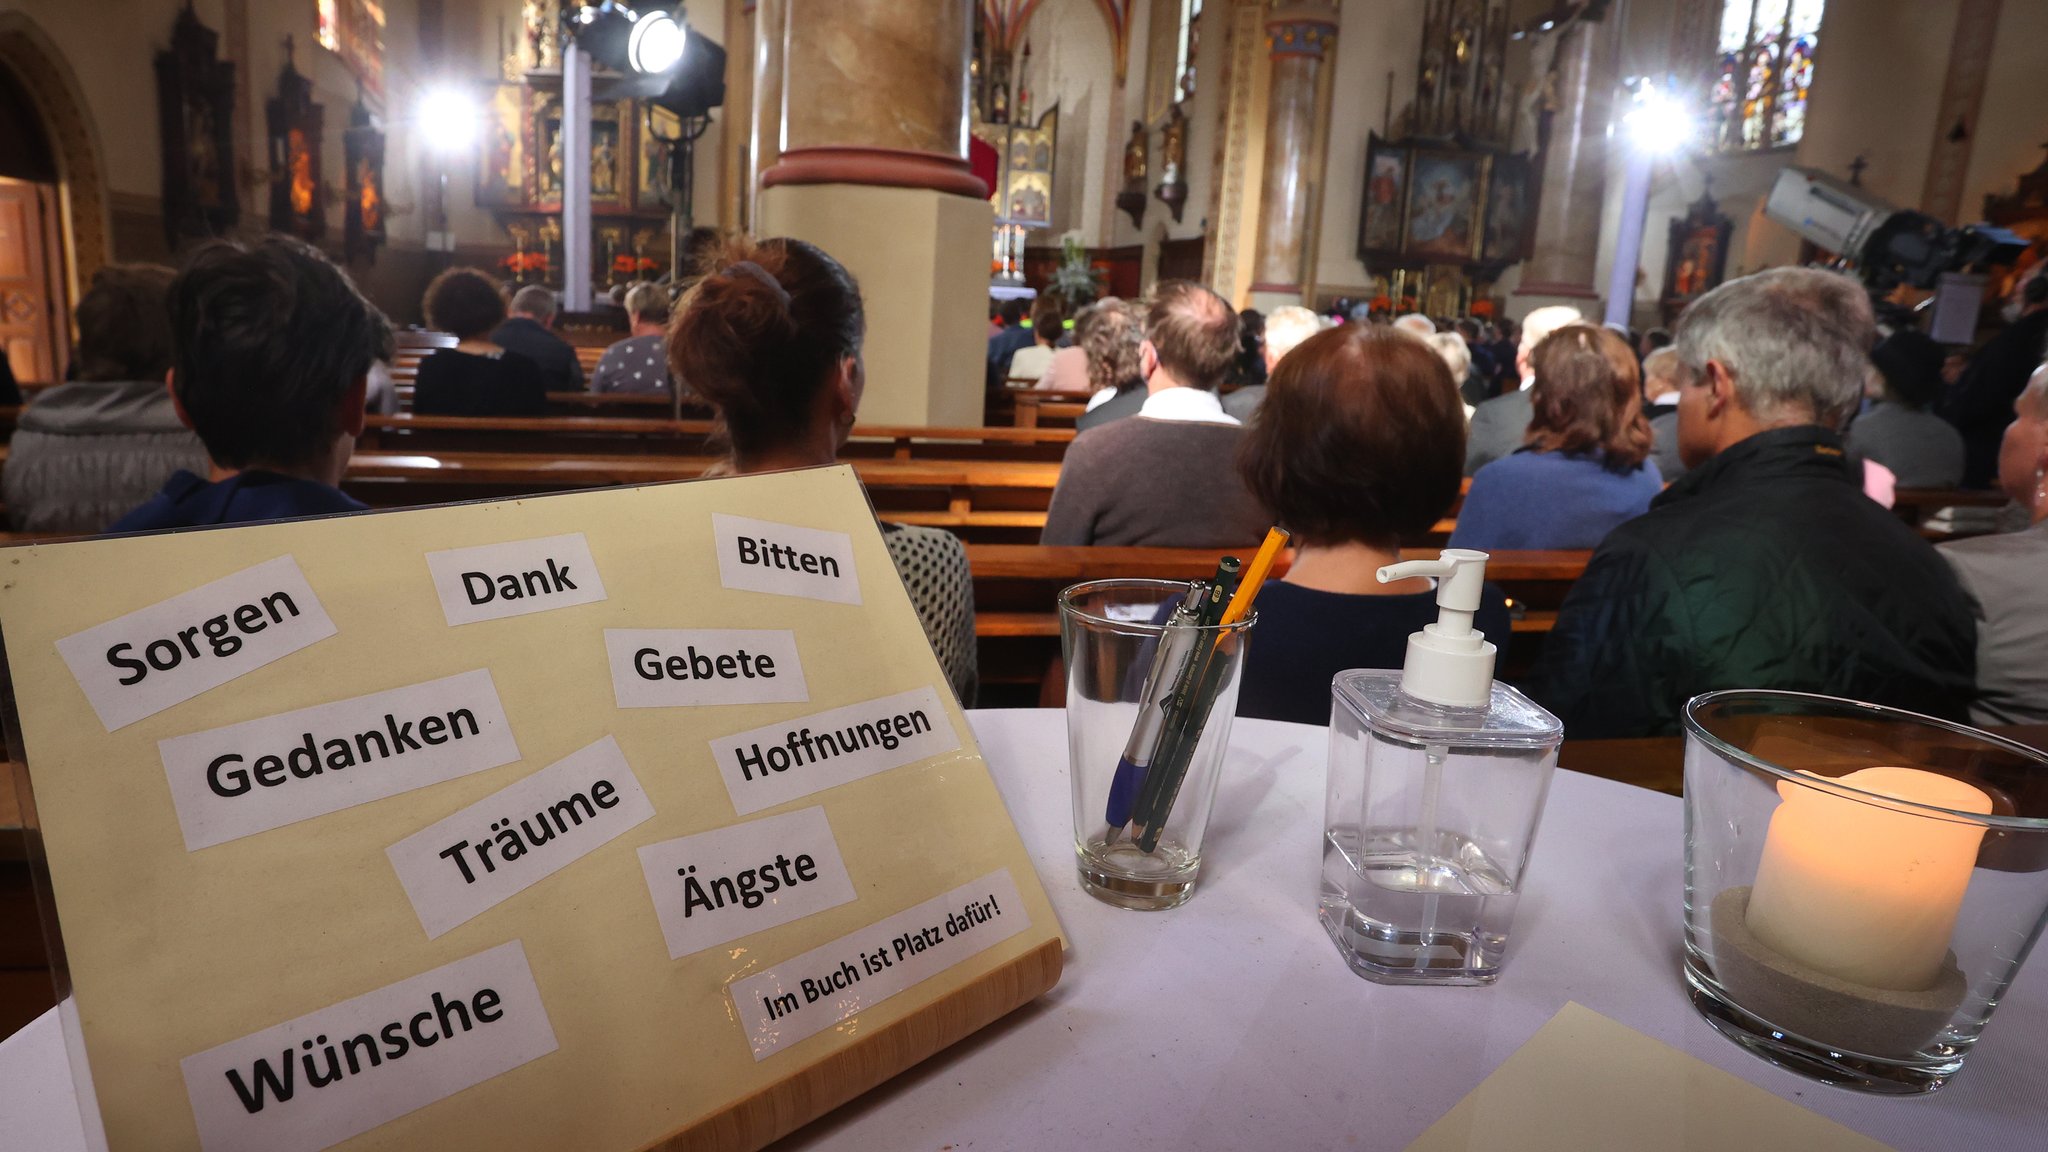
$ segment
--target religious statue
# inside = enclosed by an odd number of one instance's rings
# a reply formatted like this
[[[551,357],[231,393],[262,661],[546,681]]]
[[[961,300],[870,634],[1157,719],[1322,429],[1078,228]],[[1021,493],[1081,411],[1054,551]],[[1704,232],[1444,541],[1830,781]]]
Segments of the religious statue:
[[[1186,122],[1181,103],[1175,102],[1162,129],[1162,179],[1154,194],[1167,205],[1176,223],[1180,222],[1188,193],[1188,187],[1184,177]]]
[[[1124,185],[1115,198],[1116,207],[1128,215],[1134,227],[1141,227],[1145,206],[1145,185],[1148,173],[1148,142],[1146,129],[1142,121],[1132,120],[1131,136],[1124,149]]]
[[[609,199],[617,197],[618,189],[615,176],[616,160],[612,134],[600,129],[594,133],[596,138],[591,161],[591,195],[596,198]]]

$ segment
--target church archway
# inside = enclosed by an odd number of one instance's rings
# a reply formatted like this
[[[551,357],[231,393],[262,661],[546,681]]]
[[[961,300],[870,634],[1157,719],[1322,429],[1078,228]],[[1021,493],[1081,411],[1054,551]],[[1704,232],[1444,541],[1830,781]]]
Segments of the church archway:
[[[79,290],[101,266],[111,261],[111,223],[98,139],[80,89],[64,57],[34,21],[20,12],[0,13],[0,63],[33,104],[56,165],[68,299],[76,299]]]

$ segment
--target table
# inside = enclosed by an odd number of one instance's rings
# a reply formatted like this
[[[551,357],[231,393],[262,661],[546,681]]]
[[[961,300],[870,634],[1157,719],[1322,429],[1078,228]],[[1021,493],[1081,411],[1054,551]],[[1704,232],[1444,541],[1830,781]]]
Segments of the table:
[[[1121,912],[1082,894],[1074,877],[1063,718],[1052,710],[969,712],[970,719],[1071,942],[1064,980],[1045,998],[781,1142],[779,1149],[1155,1147],[1165,1149],[1319,1148],[1402,1149],[1573,1000],[1902,1150],[2034,1148],[2048,1141],[2048,1095],[2039,1091],[2039,1059],[2048,1052],[2048,979],[2041,962],[2022,972],[1963,1073],[1931,1098],[1879,1098],[1827,1087],[1776,1069],[1716,1034],[1688,1005],[1680,972],[1681,810],[1677,798],[1561,770],[1550,793],[1502,980],[1491,988],[1391,988],[1368,983],[1347,970],[1315,919],[1326,730],[1239,719],[1208,839],[1208,877],[1190,905],[1164,913]],[[91,1147],[79,1131],[58,1009],[0,1045],[0,1148],[60,1152]]]

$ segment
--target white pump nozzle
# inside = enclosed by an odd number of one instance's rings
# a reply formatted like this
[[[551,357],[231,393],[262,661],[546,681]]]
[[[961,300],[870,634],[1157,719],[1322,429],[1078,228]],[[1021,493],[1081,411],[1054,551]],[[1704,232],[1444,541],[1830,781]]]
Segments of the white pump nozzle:
[[[1483,593],[1487,552],[1447,548],[1434,560],[1409,561],[1379,568],[1376,576],[1382,584],[1414,576],[1436,576],[1439,619],[1409,637],[1401,690],[1412,697],[1447,707],[1469,708],[1486,706],[1490,700],[1496,648],[1472,627]]]

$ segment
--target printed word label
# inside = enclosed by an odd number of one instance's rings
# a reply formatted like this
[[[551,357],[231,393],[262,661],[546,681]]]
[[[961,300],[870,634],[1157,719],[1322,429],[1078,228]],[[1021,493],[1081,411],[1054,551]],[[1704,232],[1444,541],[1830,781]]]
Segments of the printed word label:
[[[862,602],[850,537],[847,533],[788,525],[714,512],[712,518],[721,582],[727,588],[856,605]]]
[[[959,741],[937,692],[929,686],[788,721],[710,741],[713,754],[736,810],[743,816],[960,747]]]
[[[387,853],[429,938],[435,938],[542,880],[651,818],[655,812],[613,737],[608,736],[387,848]]]
[[[426,553],[426,560],[448,624],[454,626],[606,600],[606,593],[583,533],[571,534]]]
[[[514,941],[183,1059],[181,1066],[204,1152],[317,1152],[557,1050],[557,1042],[519,940]]]
[[[480,670],[159,741],[158,746],[188,850],[204,848],[518,760],[520,756],[489,671]]]
[[[806,702],[809,698],[793,632],[784,630],[644,630],[606,629],[604,635],[618,708],[668,707],[773,702]]]
[[[1030,923],[1008,869],[1000,870],[729,986],[729,992],[757,1061],[850,1017],[1027,929]]]
[[[293,557],[286,554],[57,641],[56,646],[106,729],[111,732],[164,710],[335,634],[336,630]]]
[[[672,959],[816,913],[856,899],[823,808],[813,807],[639,848],[641,864]]]

